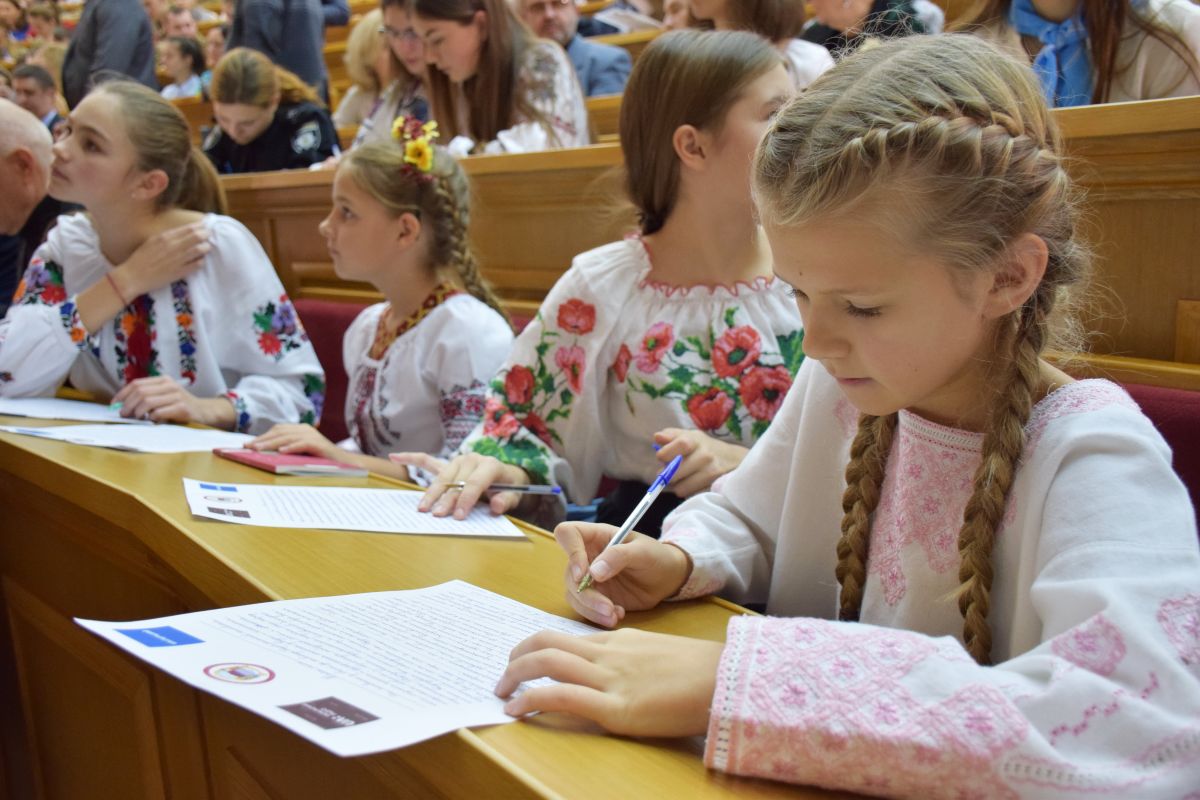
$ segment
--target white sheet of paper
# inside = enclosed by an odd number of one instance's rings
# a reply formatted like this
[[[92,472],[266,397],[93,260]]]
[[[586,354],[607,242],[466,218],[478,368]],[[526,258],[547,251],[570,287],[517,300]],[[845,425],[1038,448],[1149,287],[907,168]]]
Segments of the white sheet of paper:
[[[495,516],[478,506],[462,521],[417,511],[421,492],[391,489],[262,485],[203,482],[184,477],[185,495],[193,515],[226,522],[267,527],[307,528],[393,533],[512,538],[525,539],[524,535],[508,518]]]
[[[5,415],[58,420],[149,425],[155,424],[150,421],[121,417],[118,410],[113,410],[107,405],[96,403],[58,398],[0,398],[0,415]]]
[[[15,426],[0,426],[0,431],[36,436],[76,444],[147,453],[172,453],[210,451],[218,447],[241,447],[253,438],[246,434],[165,424],[149,426],[114,426],[102,425],[61,426],[30,428]]]
[[[600,632],[588,625],[552,615],[461,581],[453,581],[425,589],[270,602],[132,622],[106,622],[77,619],[78,624],[189,684],[248,709],[341,756],[362,755],[406,746],[462,727],[512,722],[492,690],[506,666],[510,650],[525,637],[548,628],[576,636]]]

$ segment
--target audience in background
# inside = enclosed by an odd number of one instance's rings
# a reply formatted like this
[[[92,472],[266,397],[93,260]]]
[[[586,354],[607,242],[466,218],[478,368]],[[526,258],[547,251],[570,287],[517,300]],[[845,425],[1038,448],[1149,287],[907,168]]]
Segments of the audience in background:
[[[667,0],[664,4],[663,24],[665,29],[670,30],[679,30],[690,26],[689,8],[689,4],[688,0]]]
[[[1050,106],[1067,106],[1155,99],[1200,94],[1200,6],[1188,0],[1078,0],[1066,3],[1043,0],[988,0],[973,7],[954,27],[988,37],[1020,58],[1031,60]]]
[[[377,106],[384,90],[398,75],[398,71],[402,68],[392,51],[386,44],[382,21],[382,12],[377,8],[362,17],[350,31],[347,41],[344,60],[352,85],[339,100],[333,119],[338,127],[360,124]]]
[[[226,44],[230,28],[229,24],[221,23],[210,28],[205,35],[204,44],[204,51],[205,69],[201,76],[205,94],[208,95],[212,74],[212,70],[226,52]]]
[[[199,36],[197,22],[190,10],[186,8],[173,5],[168,9],[165,20],[164,33],[166,37],[178,37],[196,40]]]
[[[24,5],[18,0],[0,0],[0,31],[6,31],[8,40],[14,42],[24,42],[31,34],[28,17]]]
[[[273,62],[297,76],[305,83],[324,93],[327,76],[323,57],[324,35],[324,17],[320,0],[289,0],[285,7],[275,0],[239,0],[227,44],[228,49],[249,48],[260,52]]]
[[[833,59],[828,51],[819,45],[798,38],[804,29],[805,18],[804,5],[796,0],[690,0],[691,17],[718,30],[744,30],[756,33],[772,42],[785,55],[785,65],[798,89],[804,89],[834,64]]]
[[[336,130],[328,113],[313,89],[287,70],[272,63],[260,52],[246,48],[235,48],[226,53],[213,71],[210,93],[217,125],[204,142],[204,151],[220,173],[262,172],[306,167],[323,162],[337,150]]]
[[[57,5],[50,3],[39,3],[30,7],[28,14],[31,37],[44,41],[54,41],[59,27],[59,14]]]
[[[45,68],[29,64],[18,66],[12,75],[12,79],[15,102],[41,120],[53,136],[60,124],[64,121],[64,117],[58,113],[57,106],[58,92],[53,78]]]
[[[822,45],[836,57],[852,52],[870,39],[892,38],[927,32],[911,0],[811,0],[816,21],[805,29],[801,37],[808,41]]]
[[[473,152],[525,152],[583,145],[590,141],[584,97],[571,63],[562,48],[533,36],[505,0],[408,0],[415,30],[424,41],[427,62],[435,67],[426,75],[435,118],[450,141],[448,148],[457,155]]]
[[[204,88],[202,78],[205,66],[203,53],[197,40],[190,37],[171,36],[165,43],[162,53],[162,67],[171,79],[172,83],[162,88],[161,95],[168,100],[202,97]]]
[[[512,0],[523,20],[539,37],[555,41],[565,49],[575,69],[577,77],[586,96],[617,94],[622,93],[632,68],[632,61],[627,51],[622,48],[590,41],[579,33],[580,15],[574,0]]]
[[[87,0],[67,51],[62,68],[63,93],[69,108],[77,105],[90,88],[95,76],[103,70],[130,77],[157,92],[159,87],[155,72],[154,40],[150,19],[139,0]]]

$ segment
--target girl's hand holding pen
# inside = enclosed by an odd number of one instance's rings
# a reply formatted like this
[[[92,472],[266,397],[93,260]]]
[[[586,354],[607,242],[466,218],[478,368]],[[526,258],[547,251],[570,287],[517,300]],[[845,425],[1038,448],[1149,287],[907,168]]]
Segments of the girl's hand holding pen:
[[[608,627],[615,627],[624,617],[626,612],[649,609],[677,593],[691,574],[691,561],[682,549],[633,532],[622,543],[605,551],[605,547],[618,529],[607,524],[566,522],[556,528],[555,537],[567,555],[566,581],[568,601],[577,612],[590,621]],[[589,569],[594,581],[591,587],[578,593],[577,588]]]
[[[423,512],[430,512],[435,516],[453,515],[457,519],[464,519],[492,484],[529,485],[529,476],[521,468],[503,463],[496,458],[472,453],[456,457],[448,462],[441,462],[436,477],[419,502],[418,509]],[[515,511],[523,498],[519,492],[501,491],[491,495],[487,502],[492,513],[498,515]],[[395,453],[389,457],[396,463],[422,467],[430,471],[429,456],[422,459],[414,458],[423,454]],[[460,487],[451,484],[461,483]]]

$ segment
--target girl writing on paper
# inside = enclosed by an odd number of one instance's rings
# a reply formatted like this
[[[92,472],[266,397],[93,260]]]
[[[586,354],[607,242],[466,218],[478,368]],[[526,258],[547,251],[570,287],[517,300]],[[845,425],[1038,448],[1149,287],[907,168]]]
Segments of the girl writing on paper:
[[[563,683],[530,689],[511,702],[510,713],[568,709],[631,735],[708,734],[706,762],[715,769],[887,797],[1184,797],[1200,783],[1200,560],[1194,514],[1161,435],[1119,386],[1103,380],[1074,380],[1042,359],[1044,347],[1072,345],[1064,313],[1088,271],[1088,252],[1079,239],[1080,215],[1058,136],[1031,70],[979,38],[947,35],[883,44],[846,59],[783,110],[755,156],[755,191],[781,279],[791,284],[804,318],[808,359],[771,430],[719,490],[695,497],[668,519],[662,542],[638,537],[595,557],[613,529],[568,522],[555,533],[569,556],[568,585],[593,574],[595,587],[569,597],[580,614],[612,627],[629,611],[714,592],[742,602],[765,601],[771,617],[733,617],[724,644],[629,631],[578,638],[539,634],[519,645],[496,691],[505,697],[521,682],[547,674]]]
[[[577,504],[594,499],[604,474],[620,482],[600,508],[601,519],[622,521],[666,463],[678,454],[685,457],[669,495],[658,499],[642,530],[655,530],[672,501],[708,489],[717,478],[733,469],[769,426],[802,360],[800,318],[784,287],[773,278],[767,242],[755,218],[750,195],[749,159],[772,117],[793,89],[779,52],[760,37],[744,32],[677,31],[658,37],[643,54],[632,72],[621,110],[621,141],[626,160],[626,190],[640,217],[640,233],[580,255],[553,288],[491,385],[484,422],[430,487],[422,506],[436,514],[465,515],[491,484],[559,484]],[[528,498],[520,509],[516,493],[500,491],[489,498],[493,513],[516,511],[551,525],[563,512],[557,501]],[[398,456],[401,461],[435,469],[426,458]],[[446,486],[459,480],[467,483],[460,493]]]
[[[340,278],[371,282],[387,299],[362,311],[344,336],[344,362],[350,379],[345,414],[352,440],[339,447],[310,425],[280,425],[251,443],[254,449],[318,455],[384,473],[408,477],[405,467],[386,461],[388,452],[404,449],[445,457],[454,452],[482,417],[486,385],[507,357],[514,336],[498,300],[481,276],[467,238],[469,186],[460,166],[445,150],[432,146],[437,124],[401,118],[394,124],[395,141],[368,143],[350,151],[341,159],[333,184],[333,209],[320,226]]]
[[[427,77],[433,115],[455,156],[470,153],[531,152],[589,144],[588,119],[583,95],[572,65],[563,49],[553,42],[537,39],[509,6],[507,0],[407,0],[414,29],[424,42],[426,59],[432,67]]]
[[[0,324],[0,395],[14,397],[50,395],[68,379],[73,387],[123,403],[121,414],[164,422],[197,422],[220,428],[259,433],[280,422],[317,421],[323,400],[324,373],[272,265],[256,239],[240,222],[223,215],[225,199],[212,165],[191,143],[188,125],[180,112],[153,90],[127,81],[114,80],[96,87],[72,112],[66,134],[55,144],[50,193],[57,199],[82,205],[89,213],[62,218],[32,259],[6,318]]]

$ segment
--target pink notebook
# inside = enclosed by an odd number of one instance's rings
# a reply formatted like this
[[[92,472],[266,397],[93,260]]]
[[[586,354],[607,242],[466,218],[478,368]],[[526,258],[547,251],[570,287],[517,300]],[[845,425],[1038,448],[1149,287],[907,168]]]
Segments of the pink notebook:
[[[364,476],[368,474],[367,470],[347,464],[316,456],[297,454],[283,454],[276,452],[263,452],[239,448],[216,448],[213,452],[217,455],[243,464],[277,474],[307,476],[337,476],[341,477]]]

